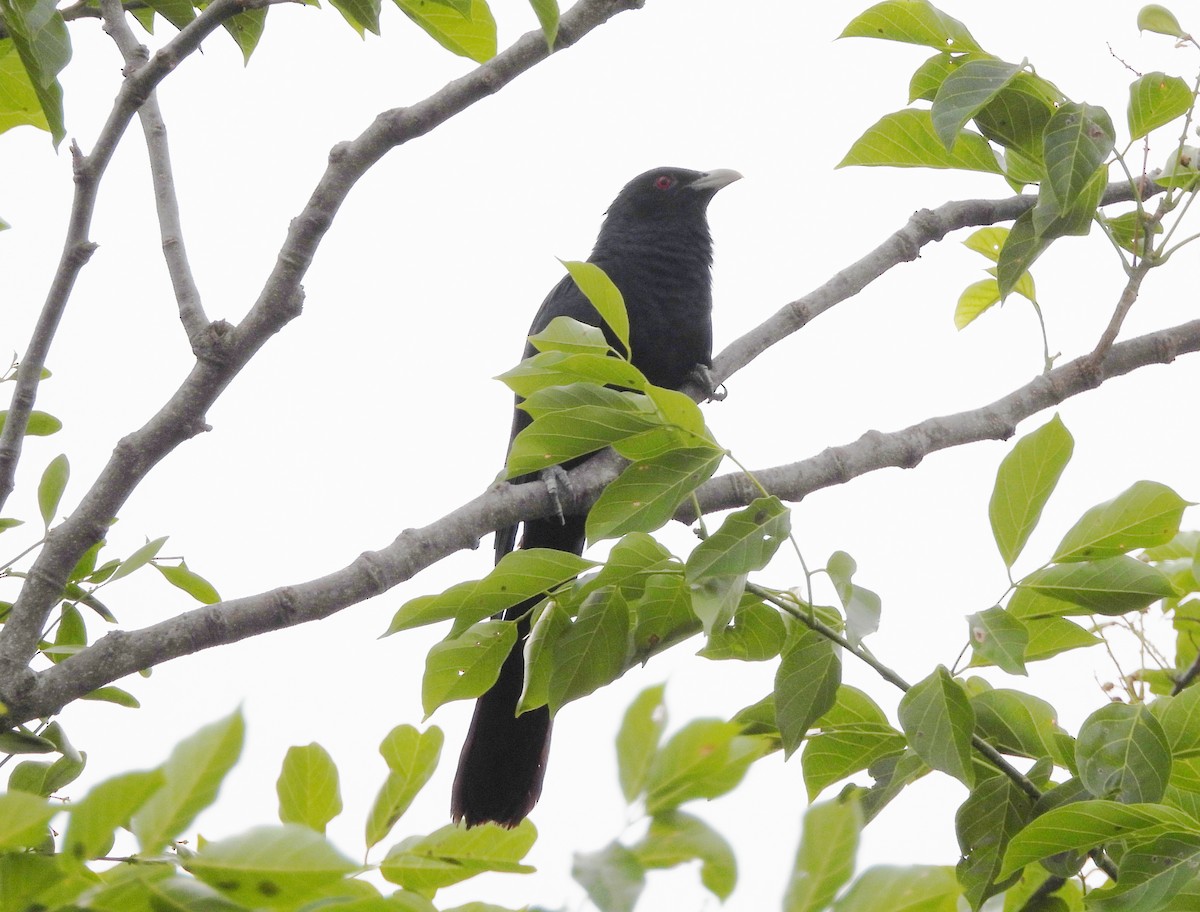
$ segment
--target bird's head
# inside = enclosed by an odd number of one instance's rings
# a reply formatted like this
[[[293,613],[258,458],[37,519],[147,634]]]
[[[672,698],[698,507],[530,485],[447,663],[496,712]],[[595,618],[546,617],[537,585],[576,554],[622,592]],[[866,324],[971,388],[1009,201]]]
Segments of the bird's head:
[[[672,167],[659,167],[646,172],[631,180],[622,190],[608,209],[607,214],[610,219],[631,219],[639,221],[676,220],[703,217],[708,204],[717,191],[742,177],[739,172],[728,169],[720,169],[704,172]]]

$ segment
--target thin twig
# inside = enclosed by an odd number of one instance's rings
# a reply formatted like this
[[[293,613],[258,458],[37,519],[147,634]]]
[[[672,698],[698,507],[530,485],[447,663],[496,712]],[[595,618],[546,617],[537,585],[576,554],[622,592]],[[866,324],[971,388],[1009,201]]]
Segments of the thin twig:
[[[1125,319],[1138,297],[1143,280],[1154,262],[1152,258],[1144,257],[1136,262],[1129,271],[1128,278],[1109,323],[1089,357],[1097,362],[1101,361],[1116,340]]]
[[[176,194],[166,130],[155,91],[151,91],[138,112],[147,147],[164,257],[172,283],[180,318],[194,353],[200,354],[209,323],[190,266],[183,237],[179,206]],[[114,40],[125,62],[127,75],[136,72],[147,61],[147,48],[138,41],[128,23],[119,0],[99,0],[106,30]]]

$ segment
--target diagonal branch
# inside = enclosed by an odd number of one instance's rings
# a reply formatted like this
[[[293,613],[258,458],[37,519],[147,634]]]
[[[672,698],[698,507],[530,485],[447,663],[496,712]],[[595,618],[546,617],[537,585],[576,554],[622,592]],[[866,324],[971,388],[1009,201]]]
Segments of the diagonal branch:
[[[209,326],[190,374],[149,423],[119,441],[107,464],[73,513],[50,533],[0,633],[0,677],[5,689],[0,700],[20,702],[34,680],[27,666],[36,651],[40,631],[69,574],[85,550],[100,539],[121,506],[149,471],[178,445],[206,429],[205,412],[267,340],[299,314],[302,295],[300,283],[337,211],[358,180],[389,150],[426,133],[502,87],[550,55],[541,29],[522,36],[507,50],[413,106],[384,112],[356,139],[334,147],[325,172],[301,213],[293,220],[275,266],[255,304],[236,328],[219,321]],[[84,244],[94,202],[96,183],[128,121],[170,69],[195,48],[201,38],[234,12],[262,4],[265,0],[215,0],[203,13],[126,80],[93,153],[78,169],[78,187],[86,188],[84,200],[77,195],[66,252]],[[42,363],[78,268],[63,267],[22,366],[14,406],[0,442],[0,495],[7,495]],[[561,17],[555,50],[562,50],[624,10],[640,8],[645,0],[581,0]],[[17,415],[17,397],[24,412]]]
[[[424,528],[406,530],[382,550],[365,553],[344,568],[317,579],[193,610],[150,627],[107,634],[87,649],[30,678],[19,694],[5,696],[9,724],[47,715],[96,688],[151,665],[274,630],[324,618],[365,599],[383,593],[454,552],[476,546],[482,535],[524,519],[553,515],[557,505],[544,484],[500,484]],[[1104,381],[1152,364],[1167,363],[1182,353],[1200,351],[1200,319],[1114,345],[1098,365],[1087,355],[1037,378],[994,403],[890,433],[870,432],[855,442],[797,463],[753,472],[769,491],[792,500],[886,466],[914,467],[929,452],[980,440],[1008,438],[1020,420],[1100,385]],[[745,505],[759,495],[740,474],[715,478],[698,491],[704,512]],[[576,507],[592,503],[618,470],[602,457],[570,471]]]
[[[193,351],[198,354],[209,322],[203,308],[200,295],[192,274],[184,242],[166,131],[155,91],[151,91],[138,113],[146,142],[164,257],[172,284],[180,316]],[[127,20],[120,0],[99,0],[106,30],[117,45],[126,64],[126,71],[129,75],[144,66],[148,58],[147,48],[138,42]]]

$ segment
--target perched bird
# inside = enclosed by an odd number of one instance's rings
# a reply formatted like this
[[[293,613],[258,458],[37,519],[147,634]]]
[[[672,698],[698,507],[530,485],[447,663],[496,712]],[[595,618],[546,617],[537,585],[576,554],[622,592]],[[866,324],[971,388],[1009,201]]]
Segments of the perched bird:
[[[629,181],[609,207],[589,261],[602,268],[621,291],[628,314],[633,362],[654,385],[677,389],[711,364],[711,281],[712,243],[705,210],[717,191],[742,177],[738,172],[724,169],[702,172],[666,167],[649,171]],[[452,797],[451,817],[470,826],[490,821],[513,828],[529,814],[540,795],[549,745],[551,721],[547,707],[515,715],[523,684],[523,646],[529,630],[525,622],[494,686],[479,699],[461,754]],[[584,544],[584,515],[535,520],[524,524],[522,548],[549,548],[581,554]],[[528,332],[538,334],[557,316],[568,316],[587,324],[604,326],[598,314],[568,275],[547,295]],[[516,526],[496,532],[496,561],[515,548]],[[531,422],[528,413],[515,409],[512,438]],[[517,617],[529,611],[536,600],[509,608],[506,617]],[[619,348],[620,343],[606,326],[609,343]],[[524,357],[535,352],[527,343]]]

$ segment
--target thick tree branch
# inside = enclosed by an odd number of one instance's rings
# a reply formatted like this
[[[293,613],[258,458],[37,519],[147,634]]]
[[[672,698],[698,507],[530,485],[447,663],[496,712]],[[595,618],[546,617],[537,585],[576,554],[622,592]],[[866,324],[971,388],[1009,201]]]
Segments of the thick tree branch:
[[[209,323],[189,263],[184,242],[166,131],[155,91],[151,91],[138,113],[147,147],[164,257],[175,295],[180,318],[194,353],[199,353]],[[148,49],[136,39],[119,0],[99,0],[106,30],[114,40],[126,64],[126,73],[131,74],[144,65],[148,58]]]
[[[28,678],[26,688],[4,696],[11,724],[47,715],[96,688],[151,665],[274,630],[322,618],[388,590],[456,551],[475,547],[483,535],[522,520],[553,515],[556,505],[543,483],[500,484],[425,528],[406,530],[385,549],[365,553],[349,565],[322,578],[194,610],[138,631],[111,633],[69,659]],[[916,466],[928,452],[974,441],[1009,437],[1019,421],[1115,377],[1148,365],[1171,362],[1178,354],[1200,350],[1200,319],[1114,345],[1099,366],[1087,355],[1036,379],[998,401],[975,410],[929,420],[896,433],[869,432],[857,441],[795,464],[754,472],[769,490],[794,501],[819,488],[833,486],[884,466]],[[760,493],[739,474],[713,479],[698,492],[705,512],[748,504]],[[617,468],[603,456],[571,471],[574,508],[589,505],[615,476]]]
[[[69,573],[85,550],[100,539],[117,511],[151,468],[183,441],[206,429],[204,417],[208,408],[265,342],[299,313],[302,296],[300,282],[342,202],[362,175],[390,149],[420,136],[488,96],[550,55],[543,34],[539,30],[526,34],[505,51],[416,105],[384,112],[357,139],[334,147],[326,170],[304,209],[293,221],[275,267],[253,307],[237,327],[213,323],[192,371],[168,402],[144,427],[120,440],[103,471],[74,512],[50,533],[0,633],[0,700],[11,706],[25,701],[23,695],[34,681],[27,665],[35,653],[41,629]],[[94,203],[96,183],[129,119],[167,72],[224,18],[263,0],[217,0],[143,66],[127,78],[94,152],[79,168],[78,185],[87,188],[85,199],[77,198],[68,239],[68,252],[84,243]],[[65,287],[52,293],[31,348],[22,363],[18,391],[24,413],[16,415],[16,401],[0,443],[0,494],[7,493],[44,357],[78,268],[58,270]],[[561,17],[556,50],[562,50],[624,10],[639,8],[645,0],[582,0]]]

